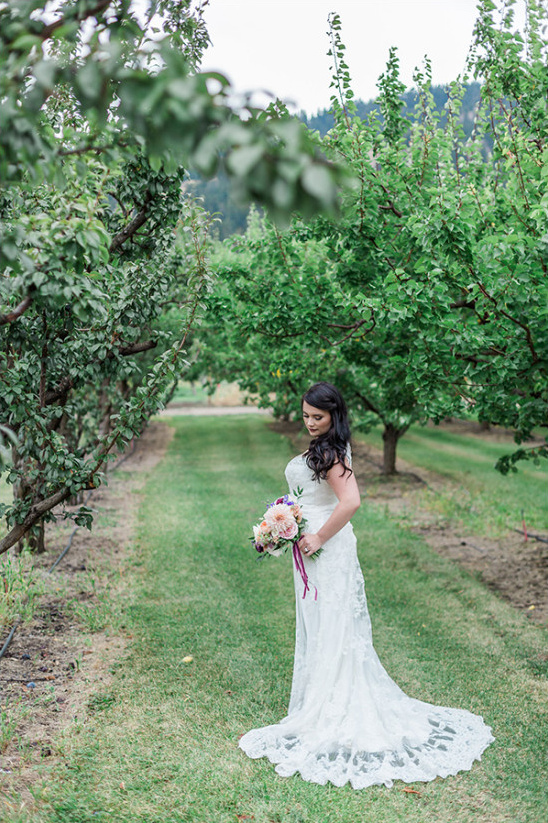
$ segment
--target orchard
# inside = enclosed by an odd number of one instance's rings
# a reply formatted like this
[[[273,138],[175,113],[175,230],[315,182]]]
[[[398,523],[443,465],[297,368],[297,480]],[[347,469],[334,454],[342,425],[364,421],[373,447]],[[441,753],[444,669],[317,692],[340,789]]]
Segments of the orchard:
[[[326,41],[332,72],[330,109],[302,122],[278,99],[262,110],[236,94],[224,74],[200,69],[210,39],[203,18],[209,0],[1,0],[0,5],[0,684],[0,818],[7,823],[178,823],[239,820],[349,823],[367,817],[368,823],[547,819],[547,796],[539,768],[548,745],[546,714],[548,585],[545,459],[548,455],[548,0],[480,0],[466,71],[444,89],[435,86],[429,60],[415,71],[413,89],[405,88],[397,50],[390,49],[374,101],[356,101],[341,17],[330,14]],[[341,401],[338,436],[324,441],[352,463],[350,474],[326,464],[316,484],[303,459],[314,431],[300,426],[302,393],[320,379],[337,384],[350,408],[351,445]],[[303,516],[286,557],[257,564],[253,525],[269,503],[287,493],[301,501]],[[221,380],[272,415],[204,407]],[[219,238],[222,208],[205,207],[208,183],[230,206]],[[298,31],[297,11],[277,2],[275,13]],[[305,3],[307,35],[322,3]],[[256,2],[252,11],[272,20],[272,5]],[[246,228],[234,219],[234,205],[248,214]],[[369,25],[372,4],[357,4],[363,20]],[[244,2],[226,5],[221,14],[249,9]],[[457,20],[465,17],[459,4],[446,0]]]
[[[518,447],[498,464],[502,471],[512,470],[520,459],[546,457],[547,446],[529,446],[526,439],[548,423],[547,151],[546,5],[528,0],[525,34],[517,33],[510,1],[502,18],[491,0],[480,1],[467,75],[449,85],[443,117],[433,103],[429,62],[416,72],[416,106],[405,112],[396,50],[379,80],[376,107],[364,120],[357,117],[339,16],[331,15],[329,30],[335,127],[324,137],[309,131],[278,102],[263,111],[235,101],[225,76],[198,70],[208,40],[200,5],[156,0],[140,15],[128,0],[66,0],[47,13],[39,0],[8,1],[0,9],[1,108],[4,127],[0,136],[2,275],[0,282],[0,459],[14,499],[1,507],[6,526],[0,552],[27,540],[42,549],[44,520],[67,516],[61,506],[102,482],[107,460],[134,437],[167,400],[181,376],[233,380],[277,415],[297,415],[300,394],[311,379],[333,379],[348,397],[357,429],[382,423],[385,447],[384,472],[395,472],[397,443],[413,422],[464,414],[514,430]],[[237,200],[259,204],[245,234],[214,245],[209,229],[214,221],[188,194],[187,171],[209,176],[226,173]],[[482,83],[472,130],[460,121],[461,100],[471,78]],[[92,512],[83,505],[69,515],[90,526]]]

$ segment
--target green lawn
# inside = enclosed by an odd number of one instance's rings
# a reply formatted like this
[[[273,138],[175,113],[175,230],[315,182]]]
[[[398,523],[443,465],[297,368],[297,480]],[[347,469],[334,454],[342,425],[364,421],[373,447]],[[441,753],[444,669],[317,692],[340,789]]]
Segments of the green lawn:
[[[191,383],[184,381],[180,381],[177,386],[171,401],[172,402],[195,404],[202,404],[206,405],[210,398],[207,392],[201,384],[197,382]]]
[[[520,463],[518,473],[503,475],[493,469],[497,459],[513,450],[513,443],[505,443],[454,433],[443,429],[416,425],[407,432],[398,445],[398,456],[418,467],[433,471],[450,481],[447,488],[441,491],[428,490],[424,497],[424,503],[451,517],[459,519],[472,530],[484,534],[501,535],[509,529],[520,528],[523,516],[530,531],[548,532],[548,461],[544,460],[537,467],[531,462]],[[382,449],[381,430],[377,429],[366,435],[358,434],[357,438]]]
[[[270,762],[248,760],[237,747],[238,736],[250,728],[280,719],[287,708],[292,667],[294,612],[290,558],[256,564],[248,539],[251,525],[263,511],[264,503],[284,490],[283,469],[292,452],[286,440],[269,430],[263,417],[172,418],[176,434],[166,458],[153,470],[142,499],[138,545],[131,570],[133,596],[125,607],[132,638],[129,656],[117,668],[112,685],[91,700],[89,722],[68,732],[61,744],[64,765],[56,767],[40,792],[39,812],[5,819],[46,823],[234,823],[245,820],[257,823],[450,823],[539,823],[548,817],[546,788],[547,710],[546,632],[484,589],[480,583],[432,552],[419,538],[364,504],[354,519],[372,615],[376,648],[389,672],[410,695],[441,704],[459,706],[483,714],[497,739],[470,773],[413,787],[419,794],[405,793],[403,784],[360,791],[307,784],[298,777],[278,778]]]

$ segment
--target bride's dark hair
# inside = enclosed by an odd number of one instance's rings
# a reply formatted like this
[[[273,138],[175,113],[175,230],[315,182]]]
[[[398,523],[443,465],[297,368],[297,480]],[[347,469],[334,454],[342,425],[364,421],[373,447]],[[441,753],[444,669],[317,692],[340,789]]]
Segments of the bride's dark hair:
[[[343,470],[342,474],[353,471],[347,465],[347,450],[350,439],[350,429],[346,404],[339,390],[332,384],[323,381],[315,384],[308,389],[302,397],[301,409],[304,401],[313,407],[329,412],[331,416],[331,425],[327,433],[312,439],[305,454],[307,464],[314,474],[315,479],[325,479],[329,470],[339,461]]]

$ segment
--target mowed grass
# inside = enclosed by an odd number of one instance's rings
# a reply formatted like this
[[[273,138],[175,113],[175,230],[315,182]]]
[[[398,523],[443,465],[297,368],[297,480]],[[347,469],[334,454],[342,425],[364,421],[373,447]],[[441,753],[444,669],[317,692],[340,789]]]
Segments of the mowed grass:
[[[519,447],[512,443],[496,442],[488,439],[451,432],[444,429],[416,425],[409,430],[398,444],[398,456],[417,467],[433,471],[450,481],[444,490],[427,490],[423,496],[425,504],[483,534],[501,535],[509,529],[522,529],[522,517],[529,531],[548,532],[548,461],[544,460],[537,466],[531,461],[518,463],[518,473],[503,475],[494,469],[497,459]],[[357,438],[382,449],[381,429],[376,429],[366,435],[358,433]]]
[[[250,761],[237,747],[238,737],[248,729],[280,719],[286,712],[291,680],[294,634],[294,606],[290,557],[256,564],[248,539],[251,524],[263,513],[264,504],[286,488],[282,470],[292,455],[287,440],[268,430],[263,418],[172,418],[176,434],[166,458],[153,472],[143,495],[138,548],[128,573],[133,579],[133,599],[125,606],[132,650],[116,671],[113,682],[90,702],[90,721],[65,735],[62,765],[53,770],[38,793],[38,810],[5,819],[46,823],[236,823],[243,820],[258,823],[404,823],[500,823],[539,823],[548,818],[546,787],[547,716],[546,633],[484,589],[480,583],[434,553],[417,537],[364,504],[354,519],[370,603],[376,647],[389,673],[408,694],[443,705],[459,706],[483,714],[497,739],[470,772],[428,784],[414,784],[409,794],[402,783],[360,791],[306,783],[297,776],[281,779],[267,760]]]

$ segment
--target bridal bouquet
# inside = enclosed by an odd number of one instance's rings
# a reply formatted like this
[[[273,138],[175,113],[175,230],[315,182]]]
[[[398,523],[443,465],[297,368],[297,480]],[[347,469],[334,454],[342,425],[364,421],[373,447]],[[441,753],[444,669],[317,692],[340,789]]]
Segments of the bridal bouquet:
[[[303,517],[302,510],[298,502],[287,494],[269,504],[260,523],[253,527],[253,536],[252,541],[255,549],[264,557],[266,553],[275,556],[279,556],[295,545],[305,531],[306,521]]]
[[[254,526],[252,542],[259,555],[259,559],[263,559],[266,555],[279,556],[287,551],[292,550],[295,566],[304,584],[303,599],[309,590],[308,577],[298,545],[298,541],[305,531],[307,523],[303,516],[302,509],[298,502],[289,495],[285,495],[269,505],[260,523]],[[312,556],[315,560],[321,551],[321,549]],[[301,490],[292,493],[298,498]],[[317,598],[317,590],[315,586],[315,601]]]

